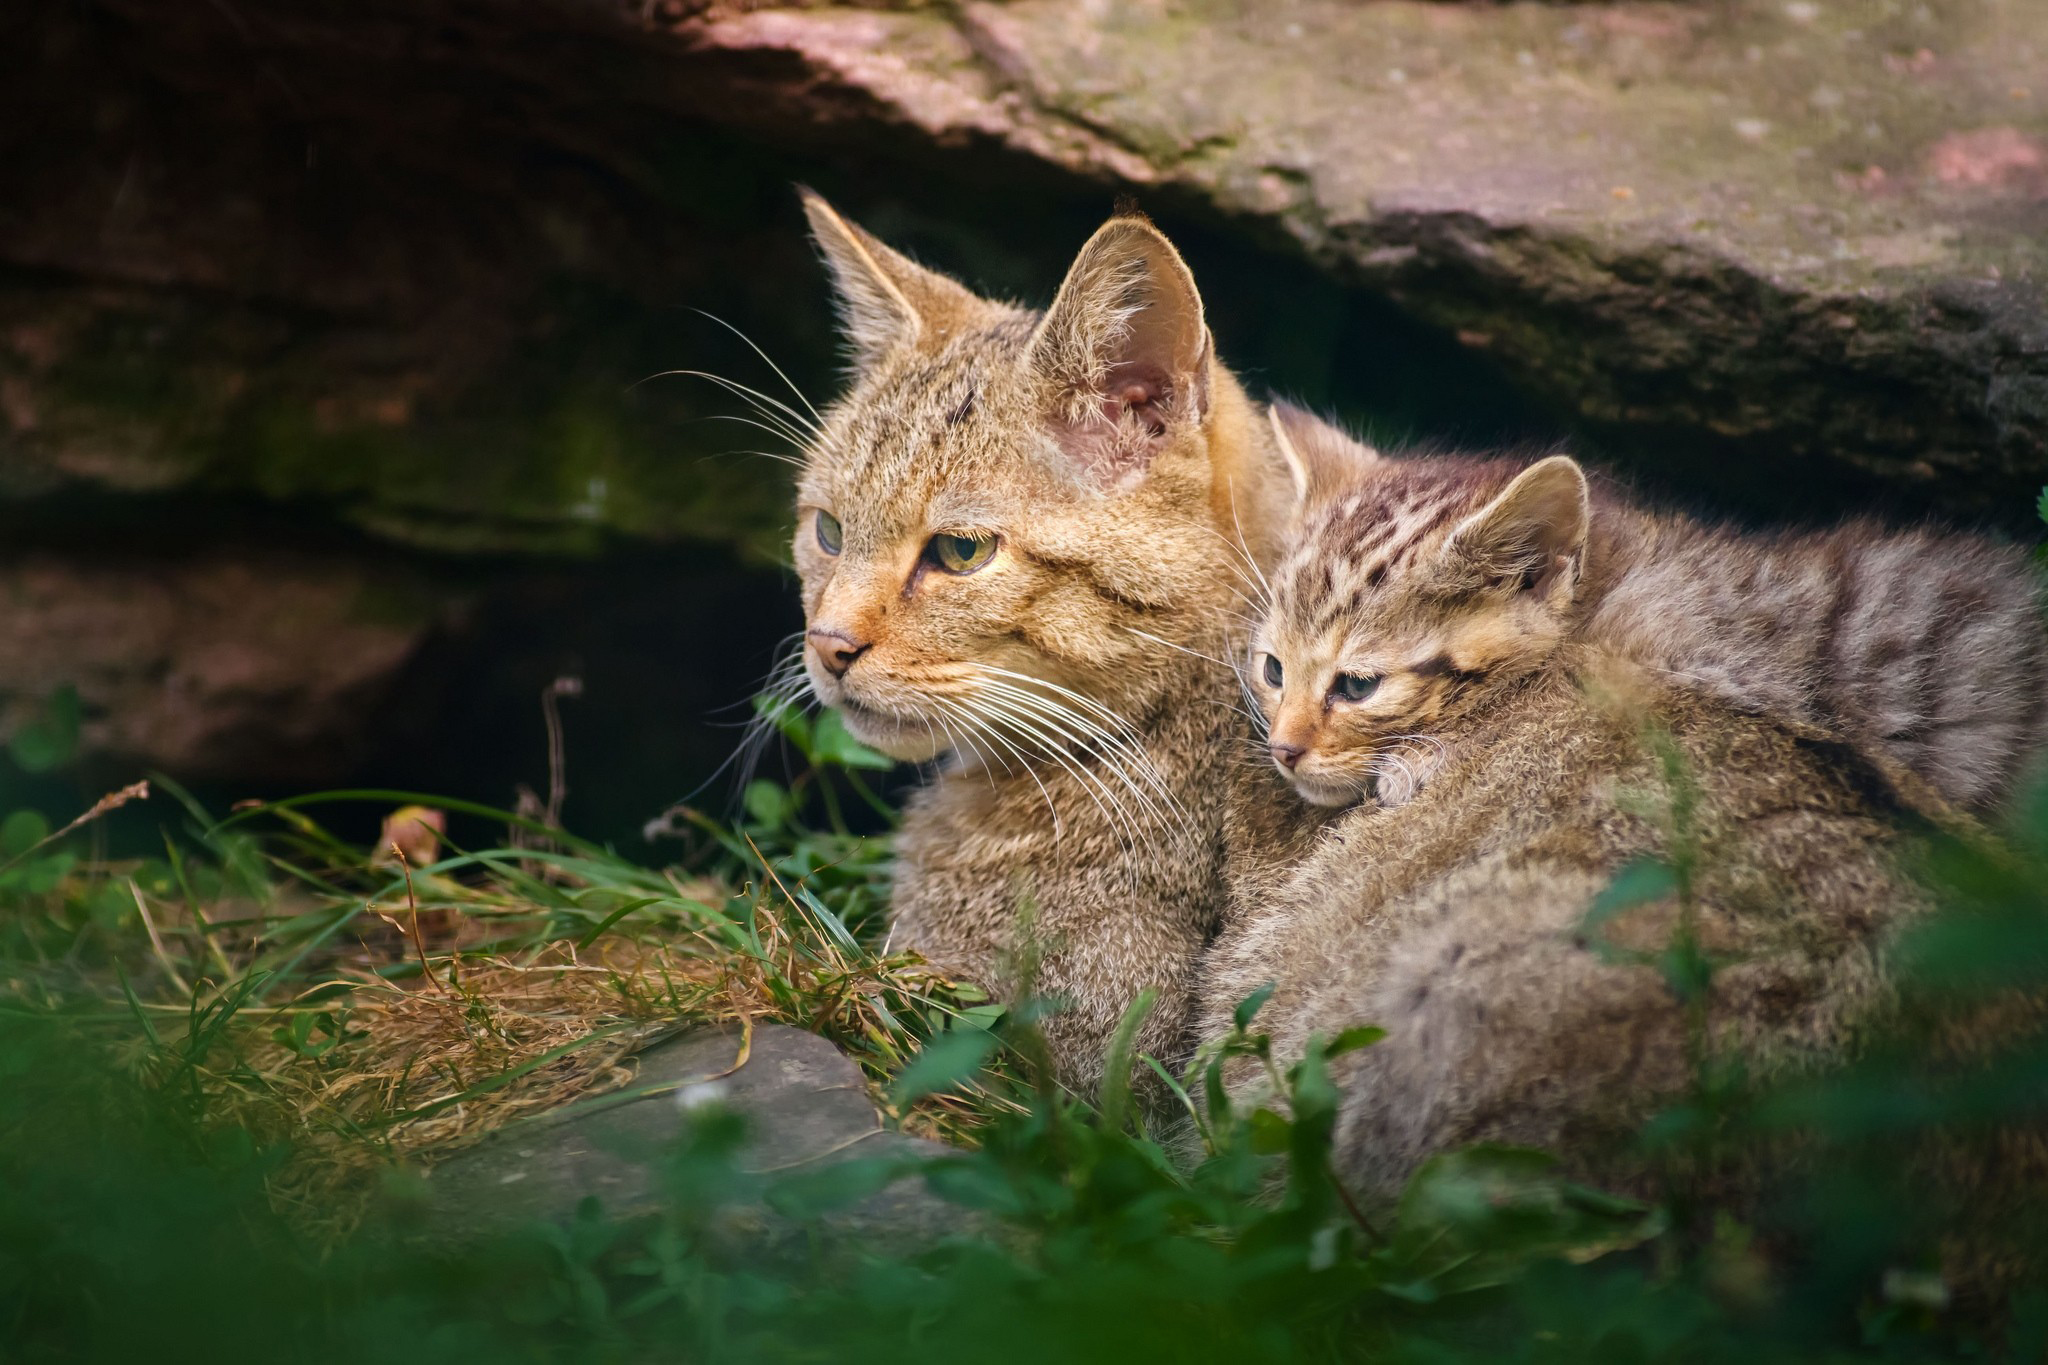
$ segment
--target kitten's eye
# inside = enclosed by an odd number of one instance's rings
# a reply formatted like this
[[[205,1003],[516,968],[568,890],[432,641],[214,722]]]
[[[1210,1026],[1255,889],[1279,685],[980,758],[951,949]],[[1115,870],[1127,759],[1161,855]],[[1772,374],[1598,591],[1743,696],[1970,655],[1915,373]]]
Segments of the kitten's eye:
[[[827,554],[836,556],[841,552],[843,541],[842,527],[837,519],[830,513],[820,509],[816,514],[816,537],[820,546]]]
[[[964,575],[978,570],[991,560],[998,546],[998,538],[992,535],[964,535],[940,534],[933,537],[928,550],[939,567],[950,573]]]
[[[1371,696],[1381,681],[1378,676],[1354,674],[1339,674],[1332,685],[1331,695],[1349,702],[1359,702]]]
[[[1275,655],[1267,654],[1265,660],[1263,672],[1266,683],[1271,687],[1277,688],[1281,687],[1283,679],[1283,668],[1281,663]]]

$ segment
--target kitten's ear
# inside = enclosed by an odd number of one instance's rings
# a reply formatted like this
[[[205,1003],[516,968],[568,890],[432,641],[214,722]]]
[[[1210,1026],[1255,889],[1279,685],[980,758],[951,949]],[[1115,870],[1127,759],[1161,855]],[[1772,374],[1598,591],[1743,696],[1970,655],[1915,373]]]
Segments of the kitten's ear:
[[[1165,236],[1144,217],[1132,215],[1110,219],[1082,248],[1031,343],[1027,363],[1054,386],[1055,426],[1068,453],[1093,474],[1110,482],[1128,482],[1143,474],[1177,422],[1200,421],[1207,411],[1211,343],[1192,273]]]
[[[1362,471],[1382,461],[1379,451],[1301,408],[1277,399],[1269,406],[1268,415],[1274,439],[1293,476],[1298,502],[1307,503],[1311,498],[1326,496],[1348,487]]]
[[[1566,455],[1548,457],[1520,473],[1490,504],[1456,528],[1447,542],[1450,552],[1476,568],[1489,586],[1511,584],[1526,591],[1545,593],[1582,553],[1591,521],[1588,488],[1582,468]]]
[[[854,369],[862,371],[892,349],[916,342],[923,335],[948,328],[981,301],[969,290],[947,277],[915,263],[843,217],[812,190],[798,188],[814,240],[832,275],[843,329],[852,349]]]

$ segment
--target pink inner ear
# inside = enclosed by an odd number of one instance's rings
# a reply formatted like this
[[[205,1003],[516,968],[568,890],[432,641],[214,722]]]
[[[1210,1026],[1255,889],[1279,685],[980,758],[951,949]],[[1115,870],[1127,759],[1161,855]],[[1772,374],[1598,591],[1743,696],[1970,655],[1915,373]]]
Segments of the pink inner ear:
[[[1154,367],[1127,363],[1114,366],[1104,379],[1091,414],[1079,420],[1059,423],[1058,439],[1069,456],[1097,479],[1119,483],[1143,472],[1159,448],[1169,425],[1174,395],[1164,375]]]
[[[1164,377],[1154,369],[1133,364],[1115,366],[1107,377],[1100,409],[1103,417],[1112,424],[1119,424],[1125,413],[1132,413],[1144,433],[1155,438],[1164,434],[1167,424],[1166,402],[1169,392]]]

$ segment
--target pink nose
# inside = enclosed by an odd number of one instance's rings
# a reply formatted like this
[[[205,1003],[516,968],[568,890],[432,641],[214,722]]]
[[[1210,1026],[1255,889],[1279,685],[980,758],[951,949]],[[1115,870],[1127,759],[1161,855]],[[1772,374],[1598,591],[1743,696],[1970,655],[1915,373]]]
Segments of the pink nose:
[[[1269,748],[1274,760],[1290,771],[1294,769],[1305,752],[1302,746],[1278,742],[1273,742]]]
[[[872,642],[856,640],[844,632],[830,627],[814,627],[807,631],[807,642],[817,654],[823,667],[835,678],[842,677],[858,657],[870,648]]]

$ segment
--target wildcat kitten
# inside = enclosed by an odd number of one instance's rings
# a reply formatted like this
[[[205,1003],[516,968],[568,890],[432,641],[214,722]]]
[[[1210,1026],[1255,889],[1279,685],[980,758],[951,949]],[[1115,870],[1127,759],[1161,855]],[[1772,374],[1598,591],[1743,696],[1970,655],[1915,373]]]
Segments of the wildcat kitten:
[[[1954,806],[1982,811],[2008,797],[2048,738],[2048,633],[2041,614],[2041,579],[2023,551],[1976,536],[1852,523],[1832,530],[1754,535],[1636,508],[1587,480],[1571,460],[1556,456],[1527,470],[1529,496],[1554,500],[1561,516],[1585,502],[1582,549],[1561,543],[1529,547],[1531,573],[1547,577],[1569,568],[1577,586],[1557,613],[1523,603],[1506,610],[1543,645],[1563,632],[1745,710],[1827,730],[1879,761],[1908,769]],[[1434,475],[1422,479],[1304,412],[1279,406],[1273,421],[1305,502],[1303,537],[1326,547],[1333,536],[1346,537],[1350,552],[1313,570],[1317,605],[1298,599],[1281,620],[1316,620],[1322,648],[1343,651],[1336,638],[1383,578],[1413,564],[1442,519],[1464,509],[1471,488],[1512,467],[1462,461],[1437,463]],[[1273,743],[1276,756],[1295,765],[1296,785],[1309,800],[1345,805],[1372,782],[1384,801],[1401,801],[1442,757],[1441,749],[1352,750],[1330,763],[1309,752],[1290,757],[1292,730]],[[1381,665],[1347,662],[1337,685],[1355,689]],[[1443,691],[1459,684],[1455,649],[1432,686]],[[1334,735],[1354,709],[1340,706],[1331,715]],[[1302,582],[1302,565],[1290,565],[1289,582]]]
[[[1241,776],[1230,856],[1238,897],[1204,968],[1200,1036],[1221,1036],[1237,1003],[1267,981],[1277,988],[1259,1019],[1284,1066],[1320,1037],[1363,1022],[1387,1028],[1385,1040],[1332,1062],[1341,1091],[1338,1168],[1362,1192],[1389,1198],[1429,1153],[1479,1140],[1563,1147],[1579,1171],[1627,1184],[1641,1172],[1612,1156],[1645,1116],[1683,1091],[1692,1074],[1686,1014],[1652,961],[1685,916],[1718,966],[1705,1015],[1709,1049],[1769,1072],[1840,1055],[1888,993],[1879,951],[1886,927],[1920,903],[1891,853],[1909,803],[1849,747],[1736,707],[1587,641],[1585,627],[1626,556],[1575,464],[1557,457],[1531,466],[1464,460],[1315,462],[1299,466],[1308,510],[1258,633],[1251,687],[1269,722],[1275,766]],[[1688,901],[1670,885],[1589,928],[1588,911],[1626,865],[1686,855]],[[1277,807],[1279,769],[1315,803],[1381,796],[1346,810]],[[1234,842],[1247,832],[1295,841],[1292,862]],[[1263,1090],[1263,1072],[1248,1066],[1228,1077],[1239,1093]]]
[[[1245,737],[1223,632],[1290,507],[1289,477],[1265,424],[1215,355],[1193,278],[1163,234],[1139,216],[1114,217],[1085,244],[1047,312],[987,300],[903,257],[807,194],[804,207],[834,280],[853,359],[851,388],[823,414],[798,480],[795,549],[807,622],[804,663],[814,692],[864,742],[900,759],[937,765],[904,813],[892,905],[892,945],[921,951],[943,969],[1013,996],[1028,989],[1066,1003],[1043,1027],[1061,1080],[1092,1091],[1118,1018],[1147,986],[1161,995],[1136,1043],[1141,1051],[1170,1056],[1187,1028],[1196,958],[1221,915],[1220,834],[1226,773]]]

